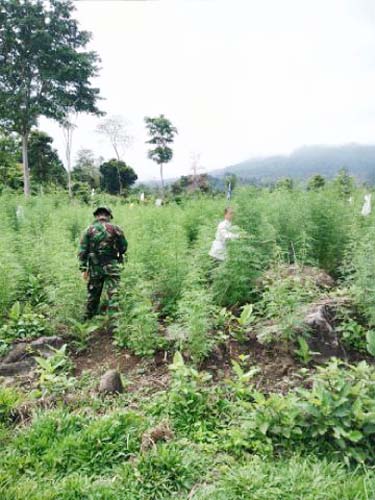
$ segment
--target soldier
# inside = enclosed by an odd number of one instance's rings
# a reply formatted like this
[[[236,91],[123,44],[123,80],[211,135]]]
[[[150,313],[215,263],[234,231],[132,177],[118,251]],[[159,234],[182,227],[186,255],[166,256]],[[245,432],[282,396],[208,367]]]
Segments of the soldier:
[[[98,312],[102,290],[105,284],[108,297],[108,310],[110,314],[118,310],[118,291],[120,279],[120,265],[123,261],[123,257],[127,250],[128,243],[121,228],[109,222],[113,217],[110,209],[106,207],[98,207],[93,214],[96,219],[87,229],[84,233],[81,240],[78,257],[80,262],[80,268],[84,280],[88,281],[88,294],[85,319],[90,319]]]

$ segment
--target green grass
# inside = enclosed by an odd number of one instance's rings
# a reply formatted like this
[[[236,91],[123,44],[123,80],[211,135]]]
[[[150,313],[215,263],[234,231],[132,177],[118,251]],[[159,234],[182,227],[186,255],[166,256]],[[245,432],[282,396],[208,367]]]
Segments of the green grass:
[[[234,192],[235,221],[245,236],[228,244],[229,259],[214,267],[207,255],[226,201],[221,198],[202,197],[163,207],[132,205],[108,196],[98,200],[112,206],[116,223],[124,228],[129,244],[129,259],[122,272],[122,297],[116,341],[119,348],[127,348],[141,356],[150,356],[159,349],[181,350],[190,363],[173,362],[171,387],[147,399],[136,393],[113,400],[103,400],[79,386],[70,390],[80,398],[73,406],[64,408],[60,398],[57,410],[34,410],[27,424],[19,422],[18,406],[24,401],[35,406],[34,395],[8,389],[0,389],[0,496],[5,499],[220,499],[375,499],[374,454],[373,370],[365,365],[342,367],[332,364],[320,373],[309,390],[268,397],[254,389],[245,372],[231,375],[231,380],[221,385],[196,369],[218,343],[227,340],[227,332],[219,320],[222,305],[237,315],[242,305],[252,303],[257,320],[265,315],[287,329],[299,319],[295,314],[299,306],[319,296],[321,291],[277,280],[262,292],[257,281],[265,270],[289,263],[316,265],[338,277],[345,293],[353,297],[362,324],[354,339],[358,343],[375,320],[374,261],[375,234],[372,216],[364,221],[358,213],[362,190],[357,189],[354,208],[329,185],[319,192],[246,188]],[[8,194],[0,197],[0,232],[0,310],[1,326],[0,349],[5,352],[9,338],[32,337],[40,331],[50,334],[82,320],[86,291],[78,269],[76,254],[80,234],[92,219],[92,208],[59,194],[35,197],[28,201]],[[162,420],[168,421],[175,435],[172,440],[142,451],[142,433]],[[17,206],[23,206],[24,216],[16,217]],[[166,329],[175,334],[165,339]],[[15,320],[14,311],[19,307],[20,314]]]

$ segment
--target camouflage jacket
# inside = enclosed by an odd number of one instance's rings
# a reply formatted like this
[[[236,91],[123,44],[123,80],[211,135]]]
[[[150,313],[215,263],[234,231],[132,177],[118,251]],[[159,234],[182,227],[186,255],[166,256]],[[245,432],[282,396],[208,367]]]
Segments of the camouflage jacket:
[[[87,271],[89,267],[96,266],[103,266],[115,260],[122,261],[123,254],[127,251],[128,243],[121,228],[106,221],[94,221],[85,231],[81,239],[78,256],[80,264],[80,271]]]

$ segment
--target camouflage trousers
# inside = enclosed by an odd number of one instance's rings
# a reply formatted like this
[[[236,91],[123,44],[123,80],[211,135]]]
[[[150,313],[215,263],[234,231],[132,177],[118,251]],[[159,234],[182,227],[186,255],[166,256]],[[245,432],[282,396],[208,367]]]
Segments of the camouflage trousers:
[[[119,309],[119,293],[120,275],[121,271],[120,264],[116,261],[112,261],[104,266],[94,265],[90,266],[88,285],[87,287],[88,293],[86,308],[86,318],[91,318],[99,312],[100,301],[103,290],[105,290],[107,297],[107,305],[102,309],[106,309],[110,315],[114,315]]]

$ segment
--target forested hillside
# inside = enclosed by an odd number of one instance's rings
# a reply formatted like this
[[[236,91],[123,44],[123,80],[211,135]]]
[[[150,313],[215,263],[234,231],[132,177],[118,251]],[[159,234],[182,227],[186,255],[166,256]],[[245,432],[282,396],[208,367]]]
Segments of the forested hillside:
[[[340,169],[344,168],[359,181],[375,185],[375,146],[371,145],[348,144],[341,146],[311,146],[298,149],[289,155],[272,156],[268,157],[251,159],[228,167],[222,170],[215,170],[209,173],[214,176],[221,176],[231,173],[235,174],[245,182],[260,184],[272,183],[283,177],[288,177],[298,180],[305,181],[314,174],[320,174],[329,178],[334,177]]]

